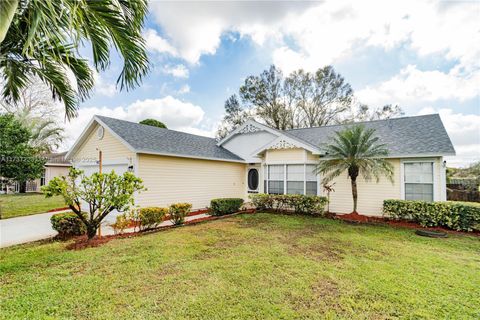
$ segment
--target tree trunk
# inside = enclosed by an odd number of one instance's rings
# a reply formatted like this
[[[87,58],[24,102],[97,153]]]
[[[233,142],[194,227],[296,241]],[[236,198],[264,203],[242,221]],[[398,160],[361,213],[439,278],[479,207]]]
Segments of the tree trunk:
[[[26,181],[22,181],[20,182],[19,183],[19,193],[26,193]]]
[[[89,240],[95,237],[97,231],[97,227],[94,225],[89,224],[88,226],[87,224],[87,236]]]
[[[351,184],[353,200],[353,212],[351,213],[357,213],[357,202],[358,196],[357,187],[356,178],[352,178],[351,180]]]

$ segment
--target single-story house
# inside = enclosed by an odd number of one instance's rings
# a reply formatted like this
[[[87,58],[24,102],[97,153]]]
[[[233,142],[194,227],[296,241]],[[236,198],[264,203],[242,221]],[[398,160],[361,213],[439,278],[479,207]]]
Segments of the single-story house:
[[[53,153],[45,154],[40,157],[46,159],[46,162],[44,166],[44,170],[41,177],[37,179],[31,180],[26,182],[25,188],[25,192],[41,192],[41,187],[49,183],[49,181],[56,177],[64,176],[68,174],[69,169],[72,165],[65,157],[68,152],[63,152],[59,153]],[[20,183],[16,182],[12,183],[8,181],[3,182],[5,183],[0,183],[0,193],[20,192]]]
[[[165,206],[177,202],[188,202],[193,204],[193,208],[202,208],[208,206],[211,199],[222,197],[239,197],[247,199],[250,193],[272,193],[277,194],[292,193],[324,195],[320,177],[313,172],[314,167],[325,155],[321,148],[335,132],[343,129],[347,125],[338,125],[280,131],[251,120],[236,129],[219,142],[211,138],[95,115],[66,156],[77,167],[91,173],[98,170],[99,151],[102,151],[103,172],[114,170],[119,173],[129,170],[141,178],[148,191],[136,194],[136,204],[142,207],[151,206]],[[364,127],[374,128],[382,143],[386,144],[390,152],[388,159],[395,168],[393,184],[385,178],[378,181],[363,181],[359,176],[358,187],[359,197],[358,212],[368,215],[381,215],[383,199],[419,199],[431,201],[441,201],[446,199],[446,168],[443,157],[455,155],[455,151],[439,116],[429,115],[363,122]],[[349,213],[352,209],[351,186],[346,172],[334,181],[334,190],[331,194],[330,211],[338,213]]]

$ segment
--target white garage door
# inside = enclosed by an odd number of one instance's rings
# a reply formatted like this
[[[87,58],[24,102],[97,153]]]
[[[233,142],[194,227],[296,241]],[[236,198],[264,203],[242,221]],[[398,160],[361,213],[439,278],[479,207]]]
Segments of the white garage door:
[[[110,173],[113,169],[117,175],[121,175],[128,170],[128,164],[127,163],[123,164],[104,164],[102,167],[102,173]],[[77,165],[76,168],[84,171],[85,176],[89,176],[94,173],[99,171],[99,165]],[[116,211],[113,211],[103,220],[102,225],[114,223],[117,215],[122,214]],[[86,210],[88,208],[88,204],[82,202],[82,210]]]

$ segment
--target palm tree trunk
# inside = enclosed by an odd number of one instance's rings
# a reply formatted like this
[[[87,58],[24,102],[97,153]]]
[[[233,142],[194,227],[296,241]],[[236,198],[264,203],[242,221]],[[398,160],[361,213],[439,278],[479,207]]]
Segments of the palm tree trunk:
[[[357,213],[357,202],[358,196],[357,187],[356,178],[352,178],[351,180],[351,184],[353,200],[353,212],[351,213]]]

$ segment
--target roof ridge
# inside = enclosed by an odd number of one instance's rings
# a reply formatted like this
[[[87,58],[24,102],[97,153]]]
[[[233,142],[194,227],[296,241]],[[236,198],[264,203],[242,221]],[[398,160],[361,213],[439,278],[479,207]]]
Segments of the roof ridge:
[[[208,139],[215,140],[215,138],[199,135],[186,132],[167,128],[162,128],[154,126],[142,124],[137,122],[120,119],[106,116],[98,115],[94,115],[95,117],[112,119],[113,120],[131,123],[133,124],[151,128],[155,128],[155,129],[164,131],[165,130],[193,136],[204,138]]]
[[[345,126],[357,124],[363,124],[377,122],[382,122],[393,121],[411,118],[429,117],[434,116],[440,116],[437,112],[432,114],[420,115],[410,116],[398,117],[394,118],[382,119],[370,120],[354,122],[339,124],[326,125],[322,126],[317,126],[301,128],[296,128],[284,130],[279,131],[281,132],[299,130],[313,129],[318,128],[332,127],[339,126]]]

